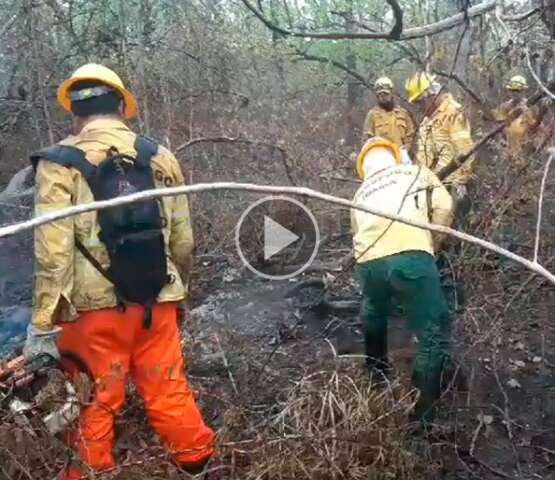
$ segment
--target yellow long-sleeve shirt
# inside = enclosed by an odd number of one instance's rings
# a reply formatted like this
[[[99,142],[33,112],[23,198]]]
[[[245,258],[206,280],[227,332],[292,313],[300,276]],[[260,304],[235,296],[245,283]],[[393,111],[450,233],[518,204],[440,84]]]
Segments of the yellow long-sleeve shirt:
[[[427,167],[435,173],[450,164],[460,156],[471,150],[473,146],[473,141],[471,135],[470,124],[461,105],[454,100],[451,94],[446,94],[437,109],[430,115],[425,117],[419,127],[417,146],[416,163]],[[470,158],[463,165],[444,180],[445,184],[466,184],[472,177],[474,158]]]
[[[354,197],[353,201],[382,211],[386,213],[396,214],[409,219],[425,222],[431,221],[435,223],[448,226],[453,221],[453,199],[441,182],[429,169],[415,165],[400,165],[384,169],[366,178]],[[357,262],[361,263],[406,251],[417,250],[434,254],[431,231],[424,230],[361,211],[353,209],[351,215],[355,256]]]
[[[365,120],[363,131],[363,142],[372,137],[382,137],[394,143],[400,147],[404,146],[408,149],[412,148],[415,132],[415,126],[412,118],[408,111],[397,105],[392,111],[387,111],[378,106],[376,106],[369,111]]]
[[[74,239],[78,238],[103,267],[109,268],[108,252],[98,236],[100,228],[97,221],[96,212],[90,212],[40,226],[35,230],[35,252],[36,262],[33,309],[33,325],[46,330],[55,323],[74,319],[79,312],[113,307],[118,305],[113,285],[76,249]],[[162,214],[165,219],[163,231],[168,259],[168,274],[170,281],[159,294],[158,301],[179,301],[185,298],[192,264],[193,236],[187,196],[162,198]],[[35,206],[37,215],[74,205],[92,202],[93,196],[85,180],[79,171],[41,159],[37,164]],[[77,147],[85,152],[88,161],[96,165],[105,159],[107,150],[114,146],[120,153],[135,156],[134,144],[136,136],[124,123],[116,119],[96,119],[85,126],[79,135],[69,137],[59,143]],[[160,145],[158,153],[152,160],[155,187],[159,188],[185,184],[179,164],[171,152]]]

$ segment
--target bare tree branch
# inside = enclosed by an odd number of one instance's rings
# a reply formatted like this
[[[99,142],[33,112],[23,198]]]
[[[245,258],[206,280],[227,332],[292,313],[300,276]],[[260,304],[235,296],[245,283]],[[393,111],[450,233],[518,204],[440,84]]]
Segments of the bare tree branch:
[[[546,87],[538,76],[533,67],[531,61],[529,50],[530,49],[526,48],[525,51],[527,62],[528,69],[529,69],[531,74],[540,87],[544,92],[547,95],[552,99],[555,99],[555,95],[551,90]]]
[[[502,19],[505,21],[512,22],[519,22],[527,19],[537,13],[541,13],[541,9],[538,7],[534,8],[530,10],[519,14],[511,15],[502,15]]]
[[[555,148],[552,148],[549,150],[550,154],[545,167],[544,172],[541,183],[540,192],[538,203],[538,212],[536,229],[536,233],[533,262],[537,263],[539,251],[540,243],[541,226],[543,210],[543,201],[545,189],[547,178],[552,161],[555,156]]]
[[[332,59],[316,55],[309,54],[298,50],[297,55],[303,59],[309,61],[313,61],[326,64],[329,64],[345,72],[349,75],[356,79],[363,85],[370,90],[372,87],[368,82],[362,75],[355,71],[351,69],[342,63]]]
[[[396,0],[386,0],[394,13],[395,23],[389,33],[385,32],[350,32],[305,32],[297,30],[288,30],[276,24],[270,20],[248,0],[240,0],[244,5],[269,29],[284,36],[288,36],[300,38],[327,39],[333,40],[350,39],[380,39],[399,40],[403,27],[403,12]]]
[[[401,36],[400,40],[408,40],[437,34],[451,29],[459,25],[472,18],[483,15],[494,9],[497,3],[497,0],[486,0],[486,1],[467,9],[466,12],[462,12],[437,22],[420,27],[416,27],[405,30]]]
[[[461,79],[455,74],[451,74],[447,72],[439,70],[433,70],[433,74],[434,73],[442,77],[449,78],[453,79],[471,98],[479,104],[482,105],[486,102],[476,93]]]
[[[371,28],[362,24],[357,24],[365,31],[357,32],[307,32],[296,30],[291,30],[285,29],[274,23],[264,16],[262,12],[255,7],[247,0],[241,0],[244,5],[265,25],[270,29],[284,36],[289,36],[302,38],[323,39],[374,39],[397,40],[409,40],[437,34],[451,29],[459,25],[472,18],[483,15],[494,9],[498,3],[498,0],[487,0],[466,10],[465,12],[459,13],[437,22],[424,26],[407,29],[403,31],[403,12],[396,0],[386,0],[392,9],[395,17],[395,23],[392,29],[389,33],[383,32],[373,32]]]
[[[149,190],[104,201],[97,201],[58,210],[18,223],[6,226],[0,228],[0,238],[16,234],[51,222],[89,212],[151,199],[203,192],[225,190],[242,191],[271,194],[288,194],[317,199],[333,204],[362,211],[408,225],[423,229],[445,234],[482,247],[512,260],[522,265],[528,269],[544,277],[551,283],[555,285],[555,275],[542,266],[490,242],[445,226],[409,219],[402,216],[361,205],[349,200],[326,194],[304,187],[277,186],[227,182],[218,182]]]
[[[292,185],[297,185],[291,173],[290,167],[288,163],[288,153],[284,148],[278,145],[266,142],[256,141],[238,137],[231,137],[219,136],[217,137],[201,137],[189,140],[189,141],[179,146],[175,150],[176,154],[195,145],[202,143],[224,143],[231,144],[235,143],[240,144],[253,145],[266,147],[274,149],[280,152],[283,165],[288,179]]]

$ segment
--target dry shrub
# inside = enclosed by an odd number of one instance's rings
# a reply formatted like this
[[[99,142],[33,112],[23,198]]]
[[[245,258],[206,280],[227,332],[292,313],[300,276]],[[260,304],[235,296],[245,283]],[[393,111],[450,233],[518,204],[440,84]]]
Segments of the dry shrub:
[[[235,467],[225,478],[290,480],[304,478],[317,480],[334,479],[411,479],[428,478],[440,468],[423,454],[423,444],[412,435],[408,427],[407,414],[413,407],[415,394],[398,383],[373,385],[356,365],[342,366],[338,362],[334,367],[306,375],[283,393],[283,399],[277,401],[272,413],[256,429],[256,439],[236,442],[237,438],[252,426],[244,424],[245,416],[236,411],[234,415],[227,416],[226,421],[230,443],[223,439],[223,456],[230,458],[229,464]]]

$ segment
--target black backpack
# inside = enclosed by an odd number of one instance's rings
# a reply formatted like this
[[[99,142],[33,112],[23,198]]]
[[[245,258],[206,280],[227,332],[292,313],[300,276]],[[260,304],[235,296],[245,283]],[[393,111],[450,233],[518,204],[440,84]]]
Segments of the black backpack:
[[[148,308],[145,317],[145,328],[150,327],[152,314],[151,310],[161,290],[168,281],[164,236],[162,230],[164,224],[158,199],[138,202],[97,211],[97,218],[101,229],[99,237],[106,247],[109,255],[110,267],[106,270],[100,264],[76,237],[75,242],[78,249],[95,267],[100,273],[114,285],[119,305],[123,308],[126,303],[138,303]],[[136,158],[121,154],[113,147],[108,150],[106,159],[96,166],[87,161],[85,153],[76,147],[61,145],[55,145],[39,151],[31,155],[31,160],[35,168],[39,160],[44,159],[66,167],[73,167],[83,175],[96,201],[107,200],[120,196],[155,188],[151,164],[151,158],[158,153],[158,144],[143,136],[137,136],[135,143]]]

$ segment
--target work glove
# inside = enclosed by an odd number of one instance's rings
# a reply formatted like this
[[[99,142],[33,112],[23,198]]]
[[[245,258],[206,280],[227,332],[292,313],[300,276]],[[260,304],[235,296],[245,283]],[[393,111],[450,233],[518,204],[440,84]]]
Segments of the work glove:
[[[30,323],[27,329],[27,336],[23,350],[23,354],[26,360],[28,361],[41,354],[47,354],[53,357],[54,359],[59,360],[60,356],[57,344],[57,340],[62,331],[61,327],[54,327],[50,330],[42,330]]]

